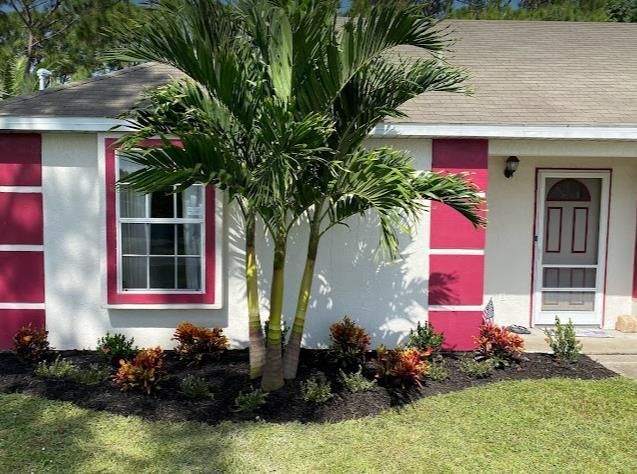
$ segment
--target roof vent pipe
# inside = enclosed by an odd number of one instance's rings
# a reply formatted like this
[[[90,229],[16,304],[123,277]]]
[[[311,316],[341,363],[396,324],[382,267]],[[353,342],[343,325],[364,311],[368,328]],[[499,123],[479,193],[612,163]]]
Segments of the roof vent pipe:
[[[36,71],[36,73],[39,79],[39,90],[43,90],[46,89],[49,83],[49,79],[52,74],[49,70],[42,68],[41,68]]]

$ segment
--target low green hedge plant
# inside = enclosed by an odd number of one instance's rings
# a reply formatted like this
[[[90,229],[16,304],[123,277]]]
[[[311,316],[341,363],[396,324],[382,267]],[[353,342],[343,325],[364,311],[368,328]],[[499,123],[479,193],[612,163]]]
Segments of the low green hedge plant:
[[[199,378],[193,375],[188,375],[182,379],[180,383],[180,390],[187,398],[194,399],[198,399],[211,398],[210,388],[207,382],[203,378]]]
[[[469,359],[461,362],[459,367],[462,372],[467,375],[473,378],[487,378],[493,373],[494,369],[494,365],[492,360],[488,359],[480,360]]]
[[[258,388],[246,393],[240,392],[235,401],[235,411],[242,413],[253,413],[263,406],[267,401],[268,393]]]
[[[303,400],[309,403],[317,404],[321,404],[326,402],[334,396],[331,390],[331,385],[329,382],[320,380],[316,377],[312,377],[301,383],[301,389]]]
[[[347,373],[340,369],[339,372],[339,377],[342,383],[349,391],[353,393],[364,392],[368,391],[375,385],[376,381],[367,379],[362,373],[362,367],[357,372],[351,373]]]
[[[581,342],[577,340],[574,326],[571,320],[565,325],[561,323],[559,317],[555,317],[555,329],[545,329],[546,340],[553,352],[555,357],[561,361],[572,363],[576,362],[579,358],[582,348]]]

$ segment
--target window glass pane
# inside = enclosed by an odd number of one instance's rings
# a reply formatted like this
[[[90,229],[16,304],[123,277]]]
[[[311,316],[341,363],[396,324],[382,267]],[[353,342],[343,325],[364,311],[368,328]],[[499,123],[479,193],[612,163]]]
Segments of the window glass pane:
[[[174,195],[170,193],[170,188],[165,191],[160,191],[152,193],[149,197],[150,201],[150,218],[174,218]]]
[[[127,218],[131,218],[138,217],[142,218],[146,217],[146,199],[144,195],[131,190],[123,190],[119,192],[119,197],[120,217]]]
[[[127,159],[123,155],[119,155],[119,178],[120,180],[133,172],[138,170],[143,167]]]
[[[125,254],[147,255],[147,228],[146,224],[122,224],[121,242],[122,248],[122,253]]]
[[[547,195],[547,201],[590,201],[591,197],[588,188],[581,181],[571,178],[567,178],[559,181],[552,186]]]
[[[201,224],[181,224],[177,226],[178,250],[178,255],[200,255],[201,243]]]
[[[179,218],[187,218],[198,219],[203,218],[203,186],[196,185],[188,188],[181,193],[177,194],[177,213]]]
[[[150,287],[154,289],[175,289],[175,258],[159,257],[150,257]]]
[[[171,224],[152,224],[150,227],[150,255],[175,255],[175,225]]]
[[[178,289],[201,290],[201,270],[200,259],[197,257],[191,257],[185,258],[181,257],[177,259],[178,261]]]
[[[148,287],[147,282],[147,257],[123,257],[122,262],[122,289],[144,289]]]

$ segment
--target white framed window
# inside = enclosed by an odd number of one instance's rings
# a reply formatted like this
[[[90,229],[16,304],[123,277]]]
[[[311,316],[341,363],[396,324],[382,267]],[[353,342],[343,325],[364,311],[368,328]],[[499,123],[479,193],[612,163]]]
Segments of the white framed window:
[[[118,277],[117,282],[119,292],[132,293],[189,293],[198,294],[206,292],[205,225],[206,207],[205,190],[202,185],[194,185],[177,194],[172,188],[144,195],[131,190],[122,189],[117,192],[116,204]],[[125,181],[126,175],[138,169],[138,165],[116,153],[116,179]]]

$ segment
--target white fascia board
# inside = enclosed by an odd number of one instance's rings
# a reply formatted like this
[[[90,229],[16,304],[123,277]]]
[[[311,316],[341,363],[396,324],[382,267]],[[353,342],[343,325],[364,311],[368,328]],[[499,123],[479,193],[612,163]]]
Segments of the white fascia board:
[[[116,131],[130,131],[127,121],[119,119],[94,117],[29,117],[7,116],[0,116],[0,130],[33,131],[49,131],[54,132],[58,131],[79,132],[104,132],[111,131],[114,127],[118,127]]]
[[[385,124],[377,126],[372,133],[372,137],[426,137],[430,138],[443,137],[484,138],[538,139],[602,140],[637,140],[637,127],[610,126],[606,127],[546,125],[547,126],[506,125],[446,124]]]
[[[433,138],[438,137],[535,139],[605,140],[637,140],[637,127],[619,126],[598,127],[588,126],[570,126],[548,125],[544,126],[528,125],[510,125],[440,124],[397,123],[379,125],[372,131],[371,136],[392,138],[413,137]],[[0,116],[0,130],[35,131],[103,132],[125,132],[131,130],[127,121],[119,119],[95,117],[32,117]]]

